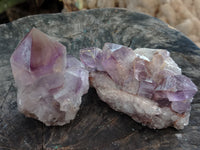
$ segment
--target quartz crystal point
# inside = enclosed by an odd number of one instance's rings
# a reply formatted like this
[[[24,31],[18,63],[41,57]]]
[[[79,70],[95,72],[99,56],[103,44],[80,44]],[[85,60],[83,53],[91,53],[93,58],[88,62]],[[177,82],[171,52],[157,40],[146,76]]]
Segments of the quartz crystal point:
[[[132,49],[125,46],[109,43],[105,43],[103,50],[96,48],[87,48],[80,51],[80,58],[90,72],[90,81],[92,85],[96,90],[100,98],[107,103],[114,109],[117,111],[123,112],[129,115],[136,121],[151,128],[160,129],[170,126],[174,127],[178,129],[182,129],[189,123],[190,109],[191,109],[190,104],[192,101],[193,97],[197,91],[197,89],[193,82],[186,76],[182,75],[181,70],[172,59],[169,52],[165,50],[157,49],[139,48],[133,51]]]
[[[84,93],[87,93],[89,87],[88,76],[88,72],[80,61],[75,58],[71,56],[66,55],[66,49],[63,45],[56,41],[51,40],[49,37],[37,29],[33,28],[25,37],[20,43],[10,58],[12,70],[18,91],[17,96],[18,108],[20,112],[24,113],[27,117],[32,117],[39,120],[47,125],[63,125],[70,122],[70,120],[74,119],[81,103],[81,98]]]

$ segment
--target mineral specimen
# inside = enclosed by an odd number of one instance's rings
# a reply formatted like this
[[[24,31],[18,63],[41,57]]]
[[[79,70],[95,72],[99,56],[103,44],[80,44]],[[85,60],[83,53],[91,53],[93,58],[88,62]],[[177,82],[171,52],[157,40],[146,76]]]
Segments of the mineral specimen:
[[[114,109],[117,111],[123,112],[129,115],[136,121],[151,128],[160,129],[172,126],[178,129],[182,129],[189,123],[190,109],[191,109],[190,104],[192,101],[193,97],[197,91],[197,89],[193,82],[187,77],[181,74],[181,70],[172,59],[169,52],[165,50],[157,49],[139,48],[133,51],[132,49],[125,46],[110,43],[106,43],[103,48],[103,50],[96,48],[88,48],[80,50],[80,58],[90,72],[90,81],[92,85],[96,90],[100,98],[107,103]]]
[[[37,29],[33,28],[25,37],[20,43],[12,55],[10,60],[11,64],[12,70],[18,91],[17,95],[18,109],[28,117],[32,117],[41,121],[47,125],[63,125],[70,122],[70,120],[74,119],[81,103],[81,96],[88,91],[89,86],[88,77],[88,72],[80,61],[75,58],[71,56],[66,55],[66,49],[63,45],[58,42],[51,39],[46,35]]]

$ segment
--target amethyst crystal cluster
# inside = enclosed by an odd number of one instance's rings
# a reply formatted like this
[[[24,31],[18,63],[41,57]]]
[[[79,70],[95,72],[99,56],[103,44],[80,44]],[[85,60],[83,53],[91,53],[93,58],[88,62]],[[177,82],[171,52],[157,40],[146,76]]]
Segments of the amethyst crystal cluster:
[[[139,48],[133,51],[132,49],[125,46],[110,43],[106,43],[102,50],[98,48],[88,48],[80,50],[80,58],[90,72],[90,81],[92,85],[96,90],[100,98],[107,103],[114,109],[125,113],[132,117],[134,120],[150,127],[159,129],[171,126],[181,130],[189,122],[190,108],[191,110],[190,104],[192,101],[193,97],[197,91],[197,89],[193,82],[186,76],[182,75],[181,70],[172,59],[168,51],[159,49],[155,49]]]
[[[66,49],[63,45],[56,41],[51,40],[49,37],[37,29],[33,28],[25,37],[19,44],[14,52],[11,57],[11,64],[12,70],[18,91],[17,96],[18,107],[20,111],[26,115],[26,116],[35,118],[41,121],[47,125],[63,125],[70,122],[70,120],[74,119],[77,112],[81,103],[81,96],[88,91],[89,86],[88,79],[88,72],[80,61],[73,57],[66,55]]]

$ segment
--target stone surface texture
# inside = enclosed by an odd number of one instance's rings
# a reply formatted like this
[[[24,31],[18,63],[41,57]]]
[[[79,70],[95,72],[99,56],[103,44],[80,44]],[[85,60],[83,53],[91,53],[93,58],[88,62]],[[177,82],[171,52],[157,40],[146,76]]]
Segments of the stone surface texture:
[[[167,23],[171,26],[174,27],[182,32],[186,35],[194,42],[200,47],[200,1],[198,0],[108,0],[63,0],[65,10],[67,11],[71,11],[85,9],[101,8],[114,7],[126,8],[129,10],[140,12],[156,17],[162,20]]]
[[[87,48],[80,50],[80,59],[90,71],[90,81],[93,87],[96,89],[99,96],[103,101],[107,103],[114,109],[127,114],[133,118],[136,121],[151,128],[160,129],[172,126],[178,129],[183,129],[189,122],[190,111],[191,109],[190,104],[192,101],[193,97],[197,91],[197,88],[188,77],[182,75],[181,70],[170,56],[170,53],[166,50],[158,49],[138,48],[133,51],[131,48],[125,46],[112,43],[105,43],[102,50],[98,48]]]
[[[65,46],[58,42],[52,39],[37,29],[33,28],[22,40],[18,45],[12,55],[10,60],[11,64],[12,70],[18,91],[17,95],[18,109],[28,117],[32,117],[41,121],[47,125],[63,125],[69,122],[74,119],[81,103],[81,98],[83,94],[87,93],[89,87],[88,76],[88,72],[80,61],[73,57],[66,55],[66,50]]]
[[[171,56],[178,65],[182,69],[182,73],[192,79],[199,89],[200,85],[199,79],[200,77],[200,49],[192,42],[181,33],[176,30],[170,28],[164,23],[157,19],[142,14],[120,9],[98,9],[93,10],[61,14],[41,15],[26,17],[7,24],[0,25],[0,149],[6,150],[9,149],[18,149],[22,150],[33,149],[41,150],[42,149],[103,149],[107,150],[114,149],[134,149],[138,150],[140,149],[147,150],[152,149],[161,150],[165,149],[180,150],[199,150],[200,146],[199,140],[200,134],[200,102],[200,92],[196,94],[192,103],[192,108],[189,125],[182,130],[178,131],[173,128],[169,128],[160,130],[152,130],[137,123],[129,117],[112,109],[97,96],[94,88],[91,88],[87,94],[83,96],[81,107],[75,119],[69,124],[59,127],[47,127],[42,123],[34,119],[27,118],[17,110],[17,91],[11,69],[9,60],[19,41],[34,27],[45,33],[61,43],[66,47],[68,53],[79,58],[79,50],[88,47],[103,47],[105,42],[116,43],[130,47],[133,49],[144,47],[166,49],[170,50]]]

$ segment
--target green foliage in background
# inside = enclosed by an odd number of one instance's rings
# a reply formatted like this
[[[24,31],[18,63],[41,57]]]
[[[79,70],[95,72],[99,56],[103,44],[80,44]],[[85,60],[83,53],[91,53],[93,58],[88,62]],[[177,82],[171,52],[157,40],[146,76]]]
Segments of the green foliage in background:
[[[6,9],[18,4],[19,4],[26,1],[27,0],[0,0],[0,13],[4,12],[5,10],[6,12]]]

